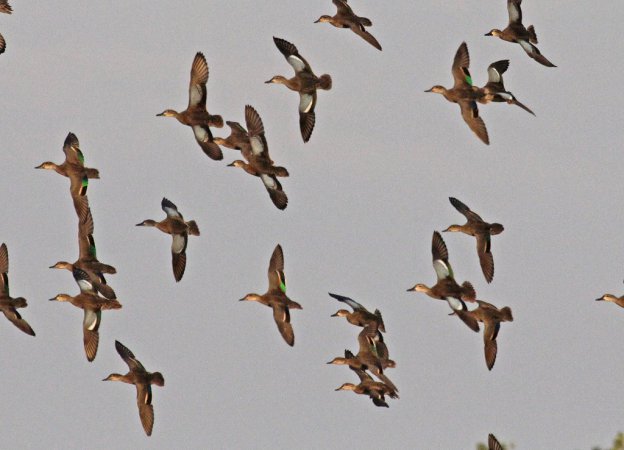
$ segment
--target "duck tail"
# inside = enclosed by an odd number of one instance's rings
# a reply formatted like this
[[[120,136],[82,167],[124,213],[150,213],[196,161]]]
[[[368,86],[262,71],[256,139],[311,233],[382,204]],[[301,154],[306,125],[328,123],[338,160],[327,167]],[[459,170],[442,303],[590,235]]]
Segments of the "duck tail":
[[[527,30],[529,34],[529,41],[534,44],[538,44],[538,41],[535,30],[533,25],[530,25],[527,29]]]
[[[85,168],[85,173],[88,179],[89,178],[94,179],[100,179],[99,172],[97,169],[90,168]]]
[[[199,236],[200,234],[200,232],[196,223],[194,220],[190,220],[192,221],[187,222],[188,228],[188,233],[191,235]]]
[[[121,309],[122,307],[121,303],[118,300],[114,299],[110,299],[106,301],[106,302],[102,307],[101,309]]]
[[[331,76],[327,74],[323,74],[319,79],[319,88],[326,90],[330,90],[332,86],[332,81]]]
[[[501,233],[505,230],[504,229],[503,225],[498,223],[492,223],[490,227],[490,235],[496,235]],[[515,97],[512,101],[512,103],[519,103],[515,99]],[[521,107],[524,106],[523,104]]]
[[[27,307],[27,301],[25,298],[21,297],[17,298],[16,298],[11,302],[13,307],[16,308],[23,308]]]
[[[476,293],[474,288],[470,282],[466,281],[462,284],[463,291],[462,295],[462,299],[466,301],[475,301],[476,299]]]
[[[506,321],[510,322],[513,321],[513,318],[511,309],[508,307],[503,307],[500,311],[502,314],[503,320]]]
[[[278,177],[288,177],[289,175],[289,173],[287,169],[283,167],[279,166],[275,166],[274,169],[274,175]]]
[[[222,128],[224,126],[224,122],[222,116],[218,115],[209,115],[208,124],[210,126],[218,128]]]

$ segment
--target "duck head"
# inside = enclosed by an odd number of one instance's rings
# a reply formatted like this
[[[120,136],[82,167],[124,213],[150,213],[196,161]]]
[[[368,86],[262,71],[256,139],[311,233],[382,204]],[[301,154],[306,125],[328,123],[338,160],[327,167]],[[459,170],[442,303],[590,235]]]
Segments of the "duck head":
[[[140,223],[136,224],[136,226],[145,226],[152,227],[156,226],[157,222],[148,218]]]
[[[485,34],[485,36],[494,36],[496,37],[501,35],[502,34],[501,30],[497,29],[492,29],[491,31]]]
[[[51,301],[68,302],[70,301],[72,297],[66,294],[59,294],[54,297],[48,300]]]
[[[327,23],[331,22],[332,17],[328,15],[322,15],[320,18],[313,23]]]
[[[419,284],[421,283],[417,284],[413,287],[407,290],[409,292],[413,291],[418,292],[424,292],[426,293],[430,291],[430,288],[423,284]]]
[[[240,301],[259,301],[261,298],[261,296],[257,294],[253,293],[249,293],[244,297],[239,300]]]
[[[265,81],[265,84],[272,84],[270,83],[279,84],[284,84],[288,81],[287,80],[284,76],[278,75],[274,76],[270,79],[271,80]]]
[[[72,271],[73,269],[73,265],[70,263],[64,261],[60,261],[55,264],[49,267],[49,268],[58,269],[66,269]]]
[[[452,224],[454,225],[450,225],[447,229],[443,230],[443,232],[461,232],[462,230],[461,226],[460,225]]]
[[[335,389],[335,391],[346,390],[351,390],[351,391],[355,390],[356,386],[352,383],[345,383],[339,387]]]
[[[158,116],[171,117],[175,117],[179,114],[174,110],[170,109],[167,109],[161,113],[156,115],[158,118]]]
[[[336,312],[336,313],[331,315],[331,317],[346,317],[350,315],[350,312],[346,310],[342,309],[341,309]]]
[[[440,85],[436,85],[431,88],[427,90],[423,91],[425,92],[429,92],[443,94],[446,92],[446,88]]]

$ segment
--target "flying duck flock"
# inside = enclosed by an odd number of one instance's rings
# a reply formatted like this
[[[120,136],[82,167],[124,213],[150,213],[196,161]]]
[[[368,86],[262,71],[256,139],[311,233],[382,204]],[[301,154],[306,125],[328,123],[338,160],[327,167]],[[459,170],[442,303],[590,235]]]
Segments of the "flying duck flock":
[[[151,436],[155,420],[152,386],[164,386],[164,376],[159,372],[149,372],[130,350],[102,327],[103,311],[107,322],[117,320],[123,305],[107,279],[118,272],[116,268],[98,260],[94,235],[94,213],[96,209],[87,195],[95,189],[106,189],[107,176],[87,165],[90,143],[82,149],[77,135],[70,131],[62,144],[64,159],[60,162],[44,161],[34,168],[53,171],[69,180],[69,192],[76,215],[78,256],[75,260],[68,254],[59,255],[58,263],[42,262],[42,266],[69,271],[78,287],[72,292],[55,294],[49,301],[66,302],[83,310],[82,335],[86,360],[94,362],[101,342],[109,352],[113,345],[129,370],[125,375],[113,373],[103,379],[135,385],[139,418],[146,435]],[[406,291],[445,302],[431,302],[432,307],[440,310],[430,320],[445,321],[445,315],[458,317],[473,333],[464,329],[467,337],[482,332],[483,356],[486,372],[494,371],[502,322],[514,322],[512,308],[480,299],[477,289],[483,280],[464,281],[451,267],[478,266],[486,283],[494,283],[497,241],[505,238],[503,225],[490,220],[496,218],[495,207],[472,199],[449,197],[450,206],[440,203],[439,207],[464,216],[465,224],[450,224],[440,221],[430,237],[433,272],[429,280],[420,280]],[[226,160],[225,166],[243,169],[236,176],[244,178],[243,172],[260,180],[267,192],[266,208],[277,208],[275,221],[279,221],[286,212],[290,201],[285,191],[296,190],[297,178],[278,162],[286,149],[272,146],[274,157],[269,154],[272,126],[265,127],[262,119],[271,116],[272,110],[266,105],[238,104],[243,117],[226,118],[208,111],[209,53],[199,50],[189,57],[190,75],[188,90],[188,106],[183,110],[166,109],[155,116],[173,118],[192,129],[196,144],[215,166]],[[391,379],[401,368],[400,361],[391,360],[389,348],[401,337],[392,333],[392,324],[388,324],[388,334],[381,312],[370,299],[354,299],[342,294],[328,293],[327,308],[338,307],[331,326],[348,328],[358,340],[333,343],[328,349],[328,365],[343,365],[344,384],[325,388],[358,393],[362,408],[387,408],[399,399],[399,389]],[[281,125],[295,130],[305,144],[313,139],[317,111],[322,122],[324,104],[332,102],[332,88],[343,82],[322,71],[332,71],[318,55],[308,61],[304,56],[314,47],[314,42],[302,42],[295,36],[286,38],[273,36],[273,44],[295,72],[290,75],[275,75],[267,80],[260,74],[254,74],[256,83],[281,84],[298,94],[298,103],[290,95],[272,105],[289,112],[292,120]],[[510,68],[510,59],[494,61],[487,68],[487,83],[482,87],[475,85],[470,70],[470,57],[467,42],[460,42],[451,64],[452,86],[435,85],[424,92],[438,93],[459,106],[462,119],[480,141],[489,145],[490,137],[478,106],[493,103],[513,104],[535,117],[534,112],[506,88],[502,77]],[[273,254],[261,255],[267,263],[268,286],[264,294],[246,293],[240,302],[256,302],[271,308],[277,331],[288,346],[295,346],[297,314],[305,314],[304,307],[310,300],[287,294],[285,255],[291,258],[287,248],[275,242],[266,242],[267,250],[274,246]],[[183,283],[188,253],[190,266],[194,264],[194,240],[203,238],[198,231],[211,226],[183,218],[181,210],[193,217],[194,211],[188,211],[183,198],[168,199],[153,191],[154,204],[160,197],[165,219],[144,219],[136,227],[153,227],[171,236],[171,266],[175,282]],[[506,0],[508,23],[504,29],[493,29],[484,35],[519,44],[531,61],[508,50],[515,65],[534,64],[536,72],[557,67],[537,49],[537,34],[533,25],[525,27],[520,0]],[[333,0],[335,15],[323,15],[309,23],[325,23],[351,30],[351,35],[336,33],[336,39],[348,39],[361,54],[379,55],[382,45],[370,31],[374,29],[372,20],[357,15],[358,1]],[[9,260],[7,244],[0,245],[0,308],[8,320],[26,335],[35,336],[25,297],[11,297],[9,290]],[[443,237],[455,232],[475,238],[458,238],[456,246],[476,246],[476,256],[464,261],[451,253]],[[143,264],[153,266],[165,264],[164,244],[155,242],[160,238],[145,236],[145,242],[153,240],[162,257]],[[190,157],[194,146],[184,131],[180,136],[180,145],[190,149],[179,152],[181,158]],[[241,293],[263,289],[240,275],[238,281]],[[612,302],[624,308],[624,297],[606,294],[595,301]],[[258,306],[258,326],[272,327],[268,319]],[[489,450],[503,450],[501,445],[491,433],[488,438]],[[63,189],[57,176],[48,175],[50,189]],[[11,14],[13,10],[6,0],[0,0],[0,13]],[[13,282],[17,294],[28,280],[17,278]],[[0,54],[8,48],[5,39],[0,33]],[[505,336],[503,331],[500,358],[505,358]],[[49,159],[59,161],[52,149],[46,149]],[[267,65],[267,73],[280,71],[280,67]],[[445,65],[451,55],[441,55],[440,65]],[[158,360],[156,355],[138,355],[143,359]],[[131,222],[125,210],[118,220]],[[258,182],[250,182],[249,189],[260,189]],[[429,254],[419,254],[418,259],[425,262]],[[241,191],[240,202],[249,201]],[[220,87],[212,82],[210,88],[216,90]],[[429,236],[419,236],[428,243]],[[412,294],[414,299],[427,297]],[[102,416],[115,412],[101,411]],[[188,66],[178,68],[182,74]]]

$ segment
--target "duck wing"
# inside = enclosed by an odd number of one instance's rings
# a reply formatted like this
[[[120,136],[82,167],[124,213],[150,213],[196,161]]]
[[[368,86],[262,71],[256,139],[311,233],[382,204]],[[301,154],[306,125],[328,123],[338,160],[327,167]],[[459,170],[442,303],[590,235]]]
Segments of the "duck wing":
[[[12,7],[9,5],[7,0],[0,0],[0,13],[11,14],[12,12]]]
[[[489,449],[487,450],[503,450],[503,449],[502,445],[501,445],[493,434],[489,434],[488,439],[488,445]]]
[[[488,232],[484,234],[477,234],[476,237],[477,252],[478,254],[481,267],[486,280],[489,284],[492,280],[494,275],[494,265],[493,256],[491,252],[491,238]]]
[[[154,416],[153,405],[151,404],[152,398],[151,386],[148,384],[140,383],[136,383],[137,395],[137,404],[139,412],[139,416],[146,435],[151,436],[154,422]]]
[[[495,92],[505,92],[505,90],[502,75],[508,68],[509,64],[509,60],[501,60],[493,63],[488,66],[488,83],[484,86]]]
[[[79,141],[77,137],[73,132],[69,132],[64,142],[63,149],[66,158],[66,162],[83,167],[84,167],[84,156],[80,150]]]
[[[7,247],[4,242],[0,247],[0,296],[9,296],[9,283],[8,274],[9,266],[8,251]]]
[[[0,35],[0,54],[4,53],[6,49],[6,42],[1,33]]]
[[[359,310],[367,311],[368,312],[366,308],[362,305],[351,298],[339,295],[338,294],[328,293],[330,296],[341,302],[348,304],[354,311]]]
[[[91,309],[84,307],[83,334],[83,340],[85,353],[88,360],[90,362],[94,360],[97,353],[99,341],[99,332],[98,332],[101,321],[101,309]]]
[[[263,174],[259,174],[260,177],[273,203],[278,209],[283,210],[287,207],[288,201],[287,195],[283,190],[281,184],[277,179],[276,175]]]
[[[500,322],[488,321],[484,321],[484,333],[483,337],[484,341],[484,352],[485,356],[486,364],[490,371],[494,366],[497,354],[497,342],[496,340],[498,332],[500,328]]]
[[[284,272],[284,259],[282,247],[278,244],[275,248],[270,259],[268,270],[268,276],[269,284],[268,293],[286,293],[286,278]]]
[[[376,48],[381,51],[382,47],[373,35],[366,31],[363,25],[359,23],[351,23],[350,29],[356,34],[361,37],[367,42]]]
[[[453,312],[473,331],[478,332],[479,330],[479,326],[478,321],[469,311],[465,310],[458,309]],[[465,308],[465,303],[464,306]]]
[[[448,260],[448,251],[446,245],[439,232],[434,231],[432,241],[432,246],[433,266],[439,280],[454,276],[452,268]]]
[[[249,105],[245,105],[245,118],[248,131],[247,133],[251,148],[252,155],[257,156],[270,161],[268,150],[268,144],[265,137],[265,132],[261,118],[255,109]]]
[[[452,73],[454,80],[454,89],[464,89],[472,86],[472,79],[469,71],[470,59],[466,42],[462,42],[455,55],[452,67]]]
[[[291,324],[290,323],[290,315],[288,307],[281,303],[274,303],[272,306],[274,319],[278,329],[284,339],[288,345],[293,346],[294,344],[294,332]]]
[[[459,212],[466,217],[467,221],[478,222],[483,222],[482,218],[477,214],[470,209],[469,207],[459,200],[453,197],[449,197],[449,201],[455,208]]]
[[[180,281],[184,275],[186,263],[186,255],[185,251],[187,246],[188,238],[188,233],[182,234],[172,234],[172,239],[173,237],[171,249],[172,255],[172,264],[174,276],[176,283]]]
[[[135,356],[132,351],[125,346],[117,340],[115,342],[115,347],[117,351],[120,356],[129,367],[130,371],[139,371],[144,372],[145,370],[144,366],[141,363]]]
[[[317,93],[315,91],[311,93],[299,93],[300,97],[299,110],[299,121],[301,134],[304,142],[308,142],[315,126],[315,113],[314,111],[317,100]]]
[[[283,54],[287,61],[293,68],[296,74],[301,72],[305,72],[312,73],[312,70],[309,64],[299,53],[295,45],[281,38],[273,37],[274,42],[280,52]]]
[[[479,114],[477,103],[473,100],[463,100],[458,102],[460,107],[462,116],[465,122],[481,141],[488,145],[489,145],[489,138],[485,123]]]
[[[214,160],[223,160],[223,155],[222,151],[218,145],[214,143],[214,139],[212,133],[207,125],[193,125],[192,127],[194,135],[198,144],[199,144],[205,154],[209,157]]]
[[[35,333],[31,327],[21,316],[17,310],[13,307],[7,307],[2,309],[2,311],[7,319],[12,323],[18,328],[25,333],[32,336],[35,336]]]
[[[535,60],[539,63],[545,66],[550,67],[557,67],[552,63],[545,57],[541,53],[537,47],[528,41],[524,40],[519,40],[517,41],[529,56],[530,57]]]
[[[87,193],[87,189],[89,183],[87,174],[73,171],[68,171],[68,176],[70,180],[70,194],[72,198],[77,215],[81,222],[87,220],[87,216],[90,215]]]
[[[347,3],[347,0],[332,0],[333,4],[337,7],[337,15],[342,15],[353,16],[354,14],[351,8]]]
[[[200,108],[205,110],[207,93],[206,85],[209,75],[209,71],[207,63],[203,53],[197,51],[192,64],[189,88],[189,99],[188,108]]]
[[[521,24],[522,22],[521,0],[507,0],[507,6],[509,18],[509,25],[517,24]]]

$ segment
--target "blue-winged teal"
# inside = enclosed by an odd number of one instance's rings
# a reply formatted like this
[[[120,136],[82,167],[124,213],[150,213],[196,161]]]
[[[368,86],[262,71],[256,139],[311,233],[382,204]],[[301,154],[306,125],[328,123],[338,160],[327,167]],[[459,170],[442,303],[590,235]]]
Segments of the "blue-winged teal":
[[[96,169],[84,167],[84,156],[80,149],[78,138],[71,131],[67,136],[64,142],[63,150],[65,154],[65,161],[60,165],[47,161],[34,168],[52,170],[70,179],[70,191],[74,204],[75,209],[80,221],[85,221],[87,217],[89,207],[87,195],[88,179],[99,179],[99,171]]]
[[[503,448],[494,435],[490,433],[488,436],[488,450],[503,450]]]
[[[288,345],[294,346],[294,332],[290,320],[289,309],[302,309],[301,305],[289,299],[286,293],[286,280],[284,272],[284,261],[283,252],[281,247],[278,243],[272,254],[269,265],[268,272],[269,287],[266,293],[262,295],[254,293],[248,294],[239,301],[255,301],[272,308],[275,322],[282,336]]]
[[[143,221],[135,226],[143,226],[154,227],[163,232],[172,235],[173,240],[171,245],[173,271],[176,282],[181,280],[185,270],[186,264],[186,250],[189,235],[199,236],[200,232],[196,223],[194,220],[186,222],[183,218],[182,214],[178,212],[177,206],[164,197],[161,203],[162,210],[167,214],[167,218],[159,222],[149,219]]]
[[[112,266],[99,262],[96,255],[96,248],[93,233],[94,228],[92,215],[89,208],[86,221],[79,223],[78,241],[79,243],[79,258],[73,264],[65,261],[60,261],[49,268],[58,269],[65,269],[73,272],[74,267],[83,271],[88,275],[89,279],[95,290],[107,298],[112,299],[117,298],[114,291],[107,283],[103,273],[112,274],[116,274],[116,269]]]
[[[329,293],[330,296],[341,302],[348,304],[353,309],[353,313],[347,310],[341,309],[331,316],[334,317],[345,317],[349,323],[360,327],[364,327],[370,324],[374,324],[380,332],[385,332],[385,327],[381,313],[377,308],[374,313],[370,312],[362,305],[350,298],[335,294]]]
[[[83,331],[83,336],[84,348],[87,359],[91,362],[95,359],[97,352],[99,340],[99,329],[101,322],[101,310],[119,309],[123,308],[117,299],[108,299],[98,296],[89,280],[89,276],[83,271],[74,267],[73,275],[81,290],[80,294],[76,296],[72,296],[65,294],[59,294],[49,301],[69,302],[74,306],[84,310]]]
[[[478,98],[482,95],[477,88],[473,86],[472,79],[469,72],[470,59],[466,43],[464,41],[459,47],[454,58],[452,69],[452,73],[454,80],[454,88],[448,89],[440,85],[436,85],[424,92],[430,92],[442,94],[449,102],[457,103],[460,107],[461,113],[464,120],[481,141],[489,145],[489,139],[486,127],[484,121],[479,115],[477,103]]]
[[[385,407],[389,407],[385,400],[385,396],[387,395],[391,398],[398,398],[398,395],[392,389],[382,382],[377,382],[372,379],[372,377],[362,370],[354,369],[360,380],[360,383],[356,385],[352,383],[344,383],[334,391],[345,390],[349,390],[353,391],[357,394],[364,395],[368,395],[376,406]]]
[[[221,160],[223,156],[222,152],[218,145],[213,142],[213,136],[209,128],[211,126],[219,128],[223,126],[223,120],[221,116],[208,114],[206,107],[206,101],[207,93],[206,84],[208,80],[209,72],[208,66],[204,55],[199,51],[195,56],[192,66],[189,88],[189,102],[186,110],[178,112],[169,108],[156,116],[175,117],[179,122],[192,128],[197,142],[207,156],[214,160]]]
[[[507,0],[507,6],[509,18],[509,25],[503,30],[493,29],[484,36],[496,36],[503,40],[520,44],[526,53],[532,58],[541,64],[548,67],[557,67],[543,56],[534,44],[538,43],[537,37],[533,25],[526,28],[522,23],[522,15],[521,4],[522,0]]]
[[[279,50],[285,57],[287,61],[293,68],[295,72],[295,76],[289,79],[277,74],[265,83],[272,83],[283,84],[290,89],[298,92],[300,96],[299,111],[299,121],[301,134],[304,142],[308,142],[311,136],[315,123],[315,108],[317,100],[317,89],[331,90],[332,84],[332,80],[329,74],[324,74],[318,77],[314,74],[309,64],[299,53],[295,45],[289,42],[279,38],[273,37],[275,44]]]
[[[102,381],[120,381],[126,383],[135,385],[137,390],[137,402],[140,419],[146,434],[150,436],[152,432],[154,420],[154,415],[152,401],[152,392],[151,385],[164,386],[164,378],[160,372],[148,372],[141,363],[130,350],[118,341],[115,341],[115,346],[118,353],[124,361],[129,367],[129,372],[124,375],[112,373]]]
[[[624,295],[620,297],[617,297],[611,294],[605,294],[601,297],[596,299],[596,301],[602,301],[611,302],[621,307],[624,307]]]
[[[25,333],[35,337],[35,333],[31,327],[21,316],[18,312],[16,308],[25,308],[27,305],[27,300],[22,297],[14,298],[10,297],[8,273],[9,267],[8,250],[6,244],[3,243],[0,247],[0,308],[8,320],[12,322],[15,326]]]
[[[229,166],[242,168],[249,174],[259,177],[262,181],[273,203],[278,209],[283,210],[287,207],[288,198],[276,177],[288,177],[290,173],[283,167],[275,166],[273,161],[270,157],[264,129],[262,121],[256,110],[251,105],[246,105],[245,110],[245,114],[246,124],[248,129],[247,133],[248,143],[241,137],[236,138],[242,154],[247,162],[240,160],[233,161]],[[242,130],[238,129],[237,132]]]
[[[486,222],[476,213],[470,210],[470,208],[456,198],[449,197],[450,203],[462,214],[466,217],[467,221],[464,225],[451,225],[443,232],[461,232],[468,235],[476,237],[476,245],[481,267],[486,280],[489,284],[492,280],[494,275],[494,267],[493,256],[491,252],[491,236],[499,234],[504,230],[503,224],[495,223],[490,224]]]
[[[439,232],[434,231],[432,241],[432,246],[433,266],[437,276],[437,283],[430,288],[424,284],[417,284],[407,291],[422,292],[435,299],[446,300],[449,305],[466,325],[475,331],[480,330],[477,321],[471,316],[467,314],[467,308],[464,301],[475,301],[476,294],[471,282],[465,281],[461,286],[455,281],[453,271],[448,259],[448,250]]]
[[[340,28],[349,28],[355,33],[361,37],[370,44],[381,51],[383,49],[379,43],[365,28],[372,26],[372,22],[368,18],[360,17],[355,14],[347,3],[347,0],[331,0],[337,9],[337,13],[333,16],[323,15],[314,23],[329,23],[335,27]]]
[[[496,339],[499,331],[501,322],[509,322],[513,321],[512,310],[508,307],[504,307],[500,309],[493,305],[484,301],[476,300],[479,306],[475,309],[467,313],[478,321],[484,323],[484,332],[483,336],[484,342],[484,352],[486,364],[489,370],[492,370],[497,357],[497,343]]]
[[[481,103],[486,104],[492,102],[505,102],[516,105],[535,116],[534,112],[526,106],[517,100],[513,94],[505,89],[502,75],[508,68],[509,64],[509,60],[501,60],[493,63],[488,67],[488,82],[481,90],[484,94],[477,100]]]

